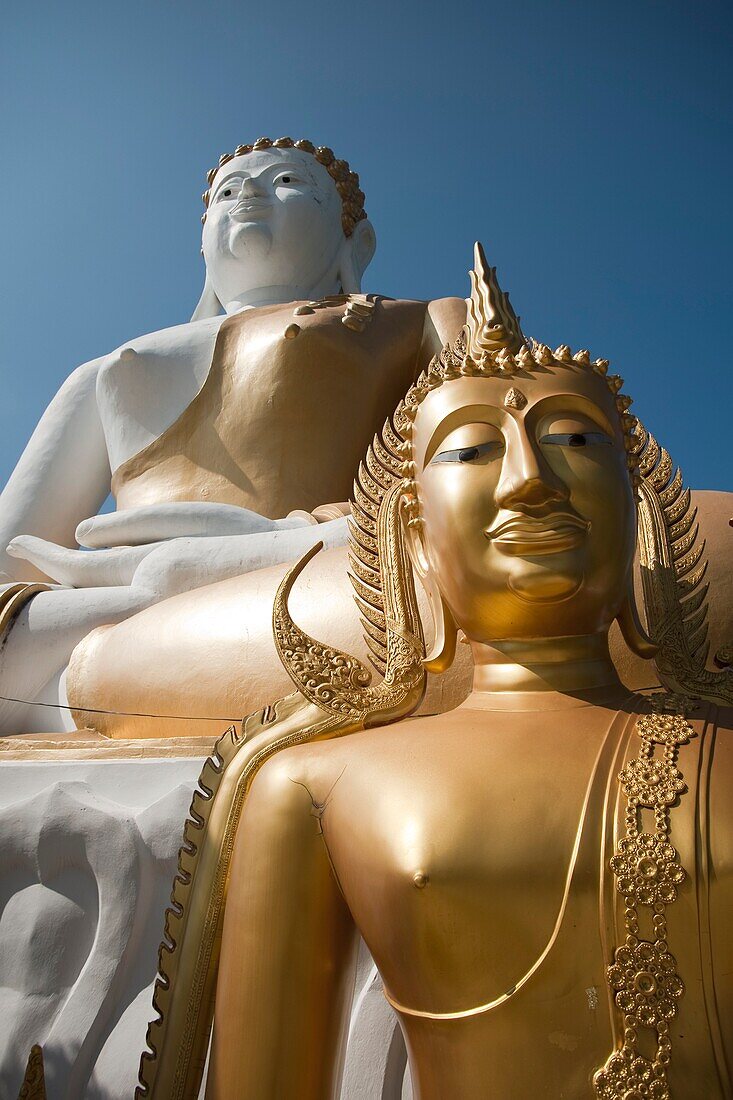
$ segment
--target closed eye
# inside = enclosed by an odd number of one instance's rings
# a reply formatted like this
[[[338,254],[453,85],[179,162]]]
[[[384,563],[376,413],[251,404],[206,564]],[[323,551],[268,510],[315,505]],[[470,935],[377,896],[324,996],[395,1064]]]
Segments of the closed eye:
[[[438,463],[476,463],[482,458],[497,458],[503,453],[504,445],[501,440],[493,440],[476,446],[453,449],[440,452],[432,459],[430,465]]]
[[[547,434],[541,437],[540,443],[544,445],[554,445],[575,448],[597,445],[611,445],[612,441],[606,434],[598,432],[578,432],[572,433]]]

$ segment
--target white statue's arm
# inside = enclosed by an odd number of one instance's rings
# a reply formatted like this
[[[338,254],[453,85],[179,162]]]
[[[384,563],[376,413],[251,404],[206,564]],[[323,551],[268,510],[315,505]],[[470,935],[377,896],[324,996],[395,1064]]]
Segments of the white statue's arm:
[[[134,546],[175,538],[259,533],[304,526],[316,522],[315,518],[307,518],[305,512],[272,521],[251,510],[231,505],[200,501],[190,502],[181,501],[151,505],[95,516],[80,523],[76,530],[76,539],[80,546],[95,549],[111,547]]]
[[[252,532],[206,535],[201,530],[192,537],[174,537],[162,541],[87,551],[68,549],[31,536],[19,536],[11,542],[10,553],[17,553],[32,562],[59,583],[78,588],[90,588],[129,585],[146,590],[155,600],[274,564],[294,560],[320,540],[327,546],[343,545],[346,540],[346,518],[312,524],[298,517],[280,521],[263,520],[270,526]],[[237,516],[232,516],[232,526],[236,527]]]
[[[6,554],[6,545],[18,534],[30,534],[66,546],[75,544],[74,531],[79,521],[99,510],[109,492],[111,476],[105,441],[96,401],[96,377],[103,358],[81,365],[64,383],[46,410],[0,497],[0,571],[9,579],[30,580],[42,578],[44,571],[33,567],[28,561]]]

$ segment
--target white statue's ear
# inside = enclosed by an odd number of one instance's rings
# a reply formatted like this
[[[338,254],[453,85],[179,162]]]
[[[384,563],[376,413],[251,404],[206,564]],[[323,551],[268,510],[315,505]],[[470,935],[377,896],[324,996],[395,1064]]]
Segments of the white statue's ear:
[[[350,237],[344,239],[339,258],[339,278],[343,292],[347,294],[361,293],[361,280],[364,272],[373,258],[376,250],[376,235],[371,222],[366,218],[357,223]]]
[[[220,315],[223,308],[216,295],[210,281],[209,275],[207,270],[203,291],[198,303],[191,317],[191,321],[215,317]]]
[[[430,567],[422,533],[423,528],[421,523],[409,525],[406,514],[403,518],[403,528],[405,545],[414,569],[419,578],[428,598],[434,625],[434,636],[432,644],[422,663],[427,672],[444,673],[451,665],[455,657],[458,631],[453,616],[440,591]]]

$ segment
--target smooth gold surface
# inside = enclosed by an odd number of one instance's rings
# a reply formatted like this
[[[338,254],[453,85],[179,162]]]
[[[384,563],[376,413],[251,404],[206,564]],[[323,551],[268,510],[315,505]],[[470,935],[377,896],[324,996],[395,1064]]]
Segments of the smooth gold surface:
[[[162,436],[115,471],[112,489],[120,509],[167,501],[203,500],[238,505],[274,519],[298,508],[308,511],[332,501],[348,499],[356,467],[376,426],[383,421],[422,365],[419,360],[426,318],[426,303],[378,300],[373,320],[356,333],[343,324],[344,298],[299,318],[297,339],[292,331],[294,303],[240,312],[225,320],[217,337],[211,369],[198,396]]]
[[[279,655],[302,693],[252,719],[252,742],[224,745],[202,776],[203,795],[195,801],[155,999],[163,1019],[151,1027],[141,1095],[196,1097],[214,987],[216,1005],[208,1100],[314,1100],[336,1095],[355,933],[364,936],[404,1027],[416,1100],[503,1100],[507,1097],[592,1096],[594,1077],[624,1040],[624,1023],[606,973],[626,935],[638,935],[614,878],[617,839],[632,835],[618,776],[641,827],[669,838],[687,875],[663,918],[685,994],[676,996],[672,1050],[647,1010],[666,979],[650,967],[621,975],[637,997],[627,1047],[658,1063],[652,1097],[730,1096],[729,1060],[733,1054],[728,916],[733,898],[733,811],[727,794],[733,774],[730,712],[694,702],[659,786],[663,806],[681,771],[689,792],[674,811],[648,820],[647,779],[638,776],[638,737],[651,746],[648,701],[623,689],[608,656],[607,633],[630,599],[638,450],[619,388],[587,354],[523,345],[494,276],[478,265],[471,304],[490,329],[477,357],[471,330],[420,378],[369,451],[355,487],[352,549],[357,599],[386,677],[376,689],[366,683],[361,663],[297,629],[288,610],[289,577],[276,600],[274,622]],[[470,698],[449,714],[401,720],[391,698],[404,682],[401,706],[416,706],[414,606],[409,600],[408,554],[428,590],[444,654],[460,628],[470,640],[476,671]],[[613,1063],[611,1077],[597,1079],[602,1097],[630,1100],[639,1083]],[[639,939],[653,937],[653,904],[635,895]],[[211,949],[202,963],[194,928],[215,939],[221,922],[221,953]],[[506,396],[520,385],[525,403]]]

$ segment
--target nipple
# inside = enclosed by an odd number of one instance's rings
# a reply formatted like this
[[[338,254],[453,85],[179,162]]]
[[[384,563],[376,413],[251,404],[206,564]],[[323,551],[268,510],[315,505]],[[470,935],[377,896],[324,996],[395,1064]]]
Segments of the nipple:
[[[412,877],[412,882],[417,889],[422,889],[429,883],[429,875],[423,870],[416,871]]]

